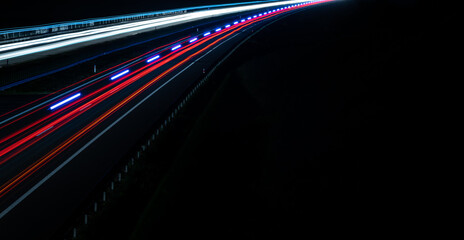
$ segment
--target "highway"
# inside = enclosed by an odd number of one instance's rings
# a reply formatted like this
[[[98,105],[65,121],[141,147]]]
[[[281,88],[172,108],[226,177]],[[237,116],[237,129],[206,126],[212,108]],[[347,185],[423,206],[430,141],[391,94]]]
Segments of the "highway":
[[[328,1],[304,2],[297,3],[255,13],[245,18],[219,23],[208,31],[189,35],[165,45],[156,47],[142,55],[100,72],[88,78],[8,112],[0,114],[0,239],[43,239],[51,236],[62,223],[71,216],[80,203],[86,198],[110,170],[128,154],[139,139],[179,103],[194,84],[204,76],[203,69],[208,69],[216,63],[241,41],[251,34],[253,30],[290,12]]]

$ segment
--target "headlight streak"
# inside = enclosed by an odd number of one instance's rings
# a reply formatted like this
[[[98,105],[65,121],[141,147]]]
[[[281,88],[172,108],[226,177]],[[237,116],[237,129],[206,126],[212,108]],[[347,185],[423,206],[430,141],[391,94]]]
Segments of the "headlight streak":
[[[2,117],[20,110],[32,104],[55,95],[60,95],[59,93],[71,88],[77,85],[82,85],[78,88],[84,89],[104,80],[105,79],[101,78],[97,81],[89,81],[90,79],[95,78],[102,76],[108,72],[123,65],[130,64],[126,66],[126,67],[130,67],[140,62],[140,59],[134,63],[133,61],[146,55],[163,48],[173,44],[181,41],[189,37],[189,36],[180,39],[172,43],[167,44],[156,48],[137,57],[128,60],[124,62],[109,68],[91,76],[70,85],[40,98],[26,104],[10,111],[1,115],[0,117]],[[45,106],[40,107],[35,107],[30,108],[7,119],[1,122],[0,123],[0,129],[10,125],[34,113],[45,108]],[[47,100],[41,103],[36,106],[44,105],[51,100]],[[74,91],[77,89],[72,89],[69,91]],[[51,98],[52,101],[55,98]],[[1,139],[0,143],[2,143]]]
[[[130,70],[128,69],[125,70],[111,77],[110,80],[114,80],[120,78],[122,76],[127,75],[125,74],[129,73]]]
[[[160,55],[156,55],[156,56],[150,58],[145,62],[149,63],[160,58]]]
[[[22,42],[17,43],[7,44],[0,46],[0,60],[4,60],[45,51],[51,50],[76,44],[111,37],[118,35],[155,28],[155,27],[159,28],[174,24],[178,24],[201,19],[235,13],[254,10],[267,7],[278,6],[290,2],[304,2],[297,0],[287,1],[267,3],[257,4],[245,6],[232,7],[217,9],[199,11],[176,16],[172,16],[159,19],[155,19],[100,28],[78,32],[65,34]]]
[[[81,93],[77,93],[73,95],[55,104],[49,107],[51,108],[48,109],[53,110],[71,101],[72,101],[77,98],[81,96]]]
[[[171,48],[171,51],[174,51],[182,47],[182,45],[180,44],[178,45],[177,45]]]
[[[193,58],[216,44],[227,37],[259,20],[257,19],[240,25],[231,27],[226,31],[212,35],[211,37],[219,36],[215,40],[207,45],[191,54],[173,66],[145,84],[140,88],[131,94],[86,126],[80,130],[40,159],[0,186],[0,199],[9,192],[56,156],[65,150],[83,136],[109,117],[111,115],[132,100],[159,80]],[[122,89],[141,78],[145,76],[162,65],[176,58],[200,45],[209,41],[209,38],[202,38],[197,42],[184,48],[180,51],[175,52],[172,56],[165,57],[154,65],[148,65],[131,73],[131,76],[129,76],[112,90],[106,93],[102,94],[70,112],[40,129],[40,132],[36,131],[35,137],[42,138],[73,119],[79,115],[107,98],[111,95],[118,92]],[[278,14],[277,13],[266,16],[263,16],[262,19],[266,19]],[[0,165],[6,161],[1,160]],[[63,118],[66,121],[59,121]],[[58,125],[51,125],[56,122]],[[0,157],[3,155],[0,152]]]

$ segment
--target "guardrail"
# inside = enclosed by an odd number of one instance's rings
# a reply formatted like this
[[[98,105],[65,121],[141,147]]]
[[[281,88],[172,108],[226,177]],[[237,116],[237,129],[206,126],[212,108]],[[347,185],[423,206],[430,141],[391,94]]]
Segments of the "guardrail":
[[[66,32],[75,31],[93,28],[101,26],[121,23],[145,19],[162,17],[166,16],[182,14],[189,12],[222,7],[243,5],[267,2],[273,2],[279,0],[268,0],[264,1],[258,1],[212,5],[184,8],[160,11],[156,11],[143,13],[131,14],[116,16],[101,18],[94,18],[81,20],[56,23],[26,27],[6,29],[0,30],[0,44],[29,40],[29,39],[56,34],[60,34]]]

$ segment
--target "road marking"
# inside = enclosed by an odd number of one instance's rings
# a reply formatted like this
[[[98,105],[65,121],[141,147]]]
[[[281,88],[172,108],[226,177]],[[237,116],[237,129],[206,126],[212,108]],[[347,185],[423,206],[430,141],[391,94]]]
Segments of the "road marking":
[[[50,129],[54,127],[55,126],[50,126],[50,127],[44,130],[35,136],[38,137],[39,136]]]

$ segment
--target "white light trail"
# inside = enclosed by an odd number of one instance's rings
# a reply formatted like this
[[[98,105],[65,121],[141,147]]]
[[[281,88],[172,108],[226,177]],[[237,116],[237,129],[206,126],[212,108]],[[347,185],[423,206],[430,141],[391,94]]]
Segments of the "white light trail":
[[[221,8],[217,9],[197,11],[180,15],[142,21],[114,26],[103,27],[95,29],[63,34],[55,36],[21,42],[6,44],[0,46],[0,60],[4,60],[42,52],[73,45],[115,36],[139,31],[143,31],[156,29],[184,23],[197,20],[231,14],[282,5],[285,5],[304,2],[309,2],[302,0],[293,0],[289,1],[280,1],[276,2],[255,4],[243,6]],[[308,1],[311,2],[316,2],[320,1]]]

